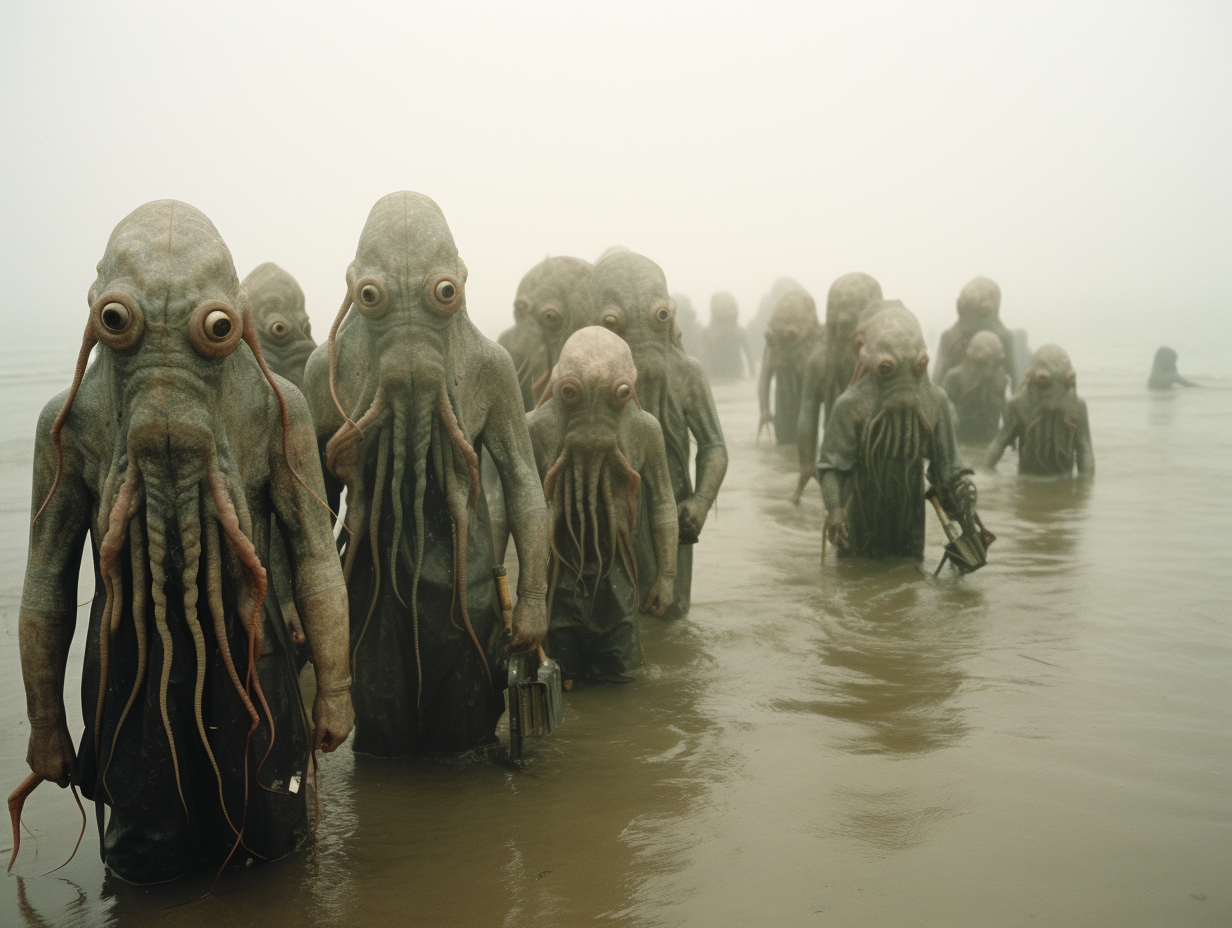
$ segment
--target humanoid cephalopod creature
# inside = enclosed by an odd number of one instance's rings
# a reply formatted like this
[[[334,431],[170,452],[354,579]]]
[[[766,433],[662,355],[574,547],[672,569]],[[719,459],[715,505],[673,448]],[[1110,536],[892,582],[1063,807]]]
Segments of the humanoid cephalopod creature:
[[[969,342],[978,331],[992,331],[1002,343],[1006,357],[1006,367],[1011,383],[1015,383],[1020,375],[1015,362],[1014,337],[1000,319],[1001,290],[994,280],[984,277],[976,277],[964,286],[957,299],[957,322],[942,334],[933,373],[934,383],[941,384],[949,371],[963,362]]]
[[[352,728],[346,645],[347,608],[308,411],[299,392],[271,375],[261,358],[254,320],[225,245],[210,220],[187,204],[164,199],[138,208],[114,229],[89,292],[90,312],[73,385],[47,405],[40,419],[35,452],[32,529],[20,620],[21,654],[31,728],[28,759],[34,774],[64,786],[70,781],[112,812],[101,837],[102,856],[111,870],[128,881],[151,882],[179,876],[200,859],[220,861],[241,844],[247,856],[271,859],[290,852],[309,830],[306,797],[312,747],[284,623],[267,591],[271,524],[286,540],[293,595],[312,640],[317,686],[314,744],[333,751]],[[85,731],[75,755],[62,704],[65,663],[75,624],[78,563],[87,532],[94,552],[96,590],[88,624],[82,698]]]
[[[526,273],[519,284],[514,309],[524,309],[534,325],[544,351],[545,361],[533,384],[533,394],[536,402],[546,388],[548,377],[566,341],[575,331],[592,323],[589,289],[593,266],[583,259],[566,256],[547,257]]]
[[[399,192],[383,198],[372,208],[346,275],[347,293],[328,340],[309,360],[305,380],[332,501],[346,488],[346,520],[340,542],[350,602],[357,751],[393,757],[421,750],[465,750],[491,740],[503,703],[496,672],[505,639],[493,582],[493,542],[480,476],[479,452],[486,448],[501,480],[509,528],[519,557],[519,597],[513,616],[511,647],[521,649],[537,647],[547,630],[548,515],[532,452],[516,374],[508,353],[478,333],[465,309],[466,270],[440,209],[423,194]]]
[[[713,380],[730,380],[744,376],[746,362],[749,374],[756,371],[756,363],[749,349],[746,333],[739,323],[739,309],[735,296],[723,290],[712,295],[710,305],[710,324],[700,333],[701,351],[700,356],[707,374]]]
[[[960,442],[983,444],[990,441],[997,433],[1006,400],[1006,389],[1009,379],[1005,369],[1006,356],[1003,344],[996,334],[990,331],[982,331],[975,334],[970,341],[963,362],[948,372],[942,382],[942,387],[954,405],[957,417],[956,434]]]
[[[637,389],[641,407],[656,418],[662,429],[679,520],[679,544],[673,602],[664,615],[667,619],[687,615],[691,598],[692,546],[697,540],[716,497],[727,467],[727,452],[709,384],[699,362],[685,355],[674,337],[674,309],[662,270],[651,259],[623,250],[610,255],[596,264],[591,285],[591,299],[596,311],[595,322],[623,337],[629,345],[638,374]],[[656,569],[650,518],[640,516],[635,548],[638,576],[651,576]],[[696,488],[689,477],[689,434],[696,440]]]
[[[882,291],[879,283],[867,273],[853,272],[837,278],[832,284],[827,296],[825,338],[813,351],[805,365],[797,431],[797,447],[800,470],[796,488],[791,497],[792,502],[798,504],[802,493],[809,480],[815,476],[820,427],[826,420],[836,400],[851,384],[858,356],[858,349],[852,338],[865,308],[882,300]]]
[[[302,390],[304,367],[316,344],[312,337],[310,320],[306,312],[304,294],[294,277],[272,262],[266,262],[253,269],[240,284],[247,293],[251,304],[262,353],[270,369]]]
[[[1155,390],[1170,390],[1173,386],[1192,387],[1199,385],[1179,374],[1177,363],[1178,355],[1176,351],[1169,347],[1161,347],[1156,351],[1151,372],[1148,379],[1148,389]]]
[[[637,372],[627,343],[605,328],[594,326],[581,329],[565,343],[542,403],[527,419],[553,523],[553,561],[548,594],[550,622],[546,645],[548,653],[560,663],[565,676],[604,682],[623,682],[632,679],[642,660],[637,626],[640,594],[646,611],[661,616],[673,601],[678,539],[678,519],[662,432],[657,420],[638,406]],[[639,507],[648,513],[656,573],[639,578],[634,549]]]
[[[765,332],[765,348],[759,379],[760,429],[771,423],[777,444],[795,444],[807,364],[810,357],[823,342],[825,332],[817,316],[815,303],[811,295],[801,290],[789,292],[782,297],[771,316]],[[773,411],[771,407],[771,381],[774,385]]]
[[[966,519],[974,508],[976,492],[957,445],[950,404],[944,393],[927,379],[928,355],[916,317],[903,307],[881,309],[858,328],[855,336],[861,346],[853,384],[838,398],[828,419],[819,454],[818,475],[827,512],[826,537],[837,545],[840,555],[877,558],[900,557],[922,560],[925,535],[925,478],[936,489],[947,511]]]
[[[1071,476],[1076,466],[1079,477],[1089,477],[1094,475],[1095,462],[1086,402],[1077,396],[1076,376],[1067,353],[1056,344],[1045,344],[1036,351],[1028,368],[1023,384],[1006,405],[1003,424],[988,450],[986,463],[989,468],[994,468],[1008,446],[1016,440],[1018,447],[1018,474],[1040,476]]]

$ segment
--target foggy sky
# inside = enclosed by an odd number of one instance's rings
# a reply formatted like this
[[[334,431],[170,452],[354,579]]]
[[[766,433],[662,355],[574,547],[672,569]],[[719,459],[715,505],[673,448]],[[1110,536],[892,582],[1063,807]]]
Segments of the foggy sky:
[[[86,316],[85,295],[112,227],[136,206],[164,196],[188,201],[214,220],[242,276],[260,262],[274,260],[301,281],[317,338],[322,340],[344,294],[344,273],[371,205],[399,188],[424,192],[440,204],[470,271],[466,295],[471,316],[491,338],[511,323],[512,299],[521,275],[548,253],[594,258],[612,243],[643,252],[664,267],[671,290],[689,293],[705,322],[711,292],[731,289],[746,323],[775,276],[793,275],[823,301],[831,280],[852,270],[871,272],[935,334],[952,322],[958,289],[978,273],[1001,283],[1005,322],[1030,329],[1032,343],[1059,340],[1077,360],[1095,355],[1094,339],[1139,351],[1142,369],[1165,341],[1212,373],[1232,373],[1232,11],[1220,4],[581,4],[183,4],[37,5],[8,3],[0,14],[0,176],[4,207],[0,259],[7,346],[63,344],[70,365]]]

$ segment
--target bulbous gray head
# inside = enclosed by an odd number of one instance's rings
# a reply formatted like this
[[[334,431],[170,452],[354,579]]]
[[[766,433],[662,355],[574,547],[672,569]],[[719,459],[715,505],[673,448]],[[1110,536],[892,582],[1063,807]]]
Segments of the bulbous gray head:
[[[972,279],[962,290],[957,300],[957,311],[960,321],[984,325],[990,324],[998,320],[1001,297],[1000,287],[992,280],[983,276]]]
[[[727,325],[734,325],[738,323],[739,311],[736,299],[730,292],[722,291],[712,295],[710,303],[710,312],[711,322]]]
[[[856,335],[861,347],[857,377],[866,372],[875,378],[879,393],[883,395],[915,394],[926,381],[926,374],[929,357],[920,325],[913,313],[899,305],[881,309],[858,328]]]
[[[547,257],[526,273],[519,284],[514,304],[515,318],[523,313],[535,320],[549,353],[549,363],[553,362],[567,336],[592,320],[589,289],[593,265],[579,258],[565,256]]]
[[[1158,349],[1154,358],[1152,373],[1157,374],[1178,374],[1178,353],[1169,347],[1162,347]]]
[[[765,335],[769,342],[785,347],[791,347],[811,336],[819,336],[821,329],[815,302],[810,294],[802,290],[787,292],[779,301],[770,318]]]
[[[674,293],[670,296],[676,306],[676,315],[678,322],[691,322],[696,320],[696,312],[691,300],[686,294],[680,293]]]
[[[346,278],[352,304],[368,326],[371,349],[379,355],[382,386],[395,389],[397,380],[409,391],[410,378],[427,375],[441,378],[451,332],[459,321],[466,319],[465,290],[467,267],[460,257],[444,215],[429,197],[404,190],[382,198],[373,207],[362,231],[354,260],[347,269]]]
[[[272,370],[301,387],[304,364],[316,345],[311,335],[311,324],[305,309],[304,293],[293,276],[272,262],[266,262],[253,269],[244,279],[241,285],[248,296],[263,354]]]
[[[636,383],[638,374],[628,344],[617,335],[600,326],[589,326],[576,331],[565,343],[551,377],[551,394],[563,407],[571,433],[586,432],[595,441],[612,443],[616,441],[615,422],[630,400],[636,401]]]
[[[984,330],[975,334],[968,345],[966,352],[966,357],[977,364],[992,364],[1004,362],[1006,357],[1003,343],[997,335],[990,331]]]
[[[870,275],[860,272],[854,272],[839,277],[832,284],[828,292],[826,308],[826,325],[828,336],[832,343],[846,343],[859,322],[860,311],[868,304],[882,300],[882,290],[880,284]]]
[[[595,322],[623,338],[629,345],[639,370],[645,374],[647,365],[656,366],[662,363],[661,357],[671,348],[675,324],[675,305],[670,296],[662,269],[648,258],[628,251],[622,251],[606,257],[595,266],[591,284],[591,303],[595,310]]]
[[[1060,346],[1050,343],[1043,345],[1035,352],[1026,371],[1024,382],[1032,399],[1046,408],[1055,408],[1060,406],[1070,394],[1076,394],[1076,375],[1068,355]]]

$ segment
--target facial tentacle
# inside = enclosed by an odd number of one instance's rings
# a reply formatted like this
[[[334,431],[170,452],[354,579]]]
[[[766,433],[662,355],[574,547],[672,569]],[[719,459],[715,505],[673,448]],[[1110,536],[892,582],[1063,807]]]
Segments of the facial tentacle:
[[[93,318],[87,323],[75,368],[74,375],[67,397],[51,428],[51,438],[56,463],[55,474],[52,484],[47,496],[32,520],[32,524],[36,522],[54,495],[62,475],[63,453],[61,442],[61,435],[87,368],[90,354],[98,339],[94,333]]]
[[[392,452],[393,430],[387,427],[381,429],[376,454],[376,470],[372,513],[367,526],[367,534],[373,565],[373,588],[366,614],[351,655],[352,677],[355,673],[355,666],[359,649],[375,611],[379,596],[380,584],[379,519],[383,497],[385,477]],[[359,536],[355,534],[349,544],[348,555],[348,562],[352,564],[360,543]],[[393,484],[394,492],[398,490],[398,484]]]

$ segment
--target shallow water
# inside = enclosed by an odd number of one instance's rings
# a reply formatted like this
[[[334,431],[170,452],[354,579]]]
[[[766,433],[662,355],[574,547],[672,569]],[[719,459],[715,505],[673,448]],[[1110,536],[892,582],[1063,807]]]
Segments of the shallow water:
[[[213,873],[154,888],[134,888],[104,875],[92,816],[77,858],[54,876],[37,876],[64,861],[81,821],[69,794],[44,785],[27,804],[21,857],[0,888],[0,925],[211,925],[306,926],[348,924],[571,926],[597,919],[626,925],[1226,925],[1232,922],[1232,510],[1232,391],[1228,384],[1152,397],[1143,388],[1144,375],[1111,372],[1083,374],[1099,468],[1093,486],[1016,479],[1012,451],[995,474],[977,474],[983,519],[998,535],[989,566],[964,580],[929,578],[913,567],[820,561],[822,512],[815,484],[799,508],[786,501],[794,480],[794,452],[754,441],[757,413],[753,382],[718,385],[715,391],[732,458],[727,480],[696,555],[693,612],[687,622],[645,624],[646,674],[632,686],[582,688],[568,694],[564,727],[536,743],[525,770],[487,761],[378,762],[343,750],[322,760],[322,821],[317,846],[278,863],[227,872],[213,897],[199,900]],[[0,780],[8,789],[22,778],[27,737],[15,628],[26,548],[33,427],[41,404],[68,383],[64,368],[30,363],[0,375],[0,519],[0,745]],[[79,639],[69,668],[69,725],[80,732]],[[936,566],[945,537],[931,524],[925,568]]]

